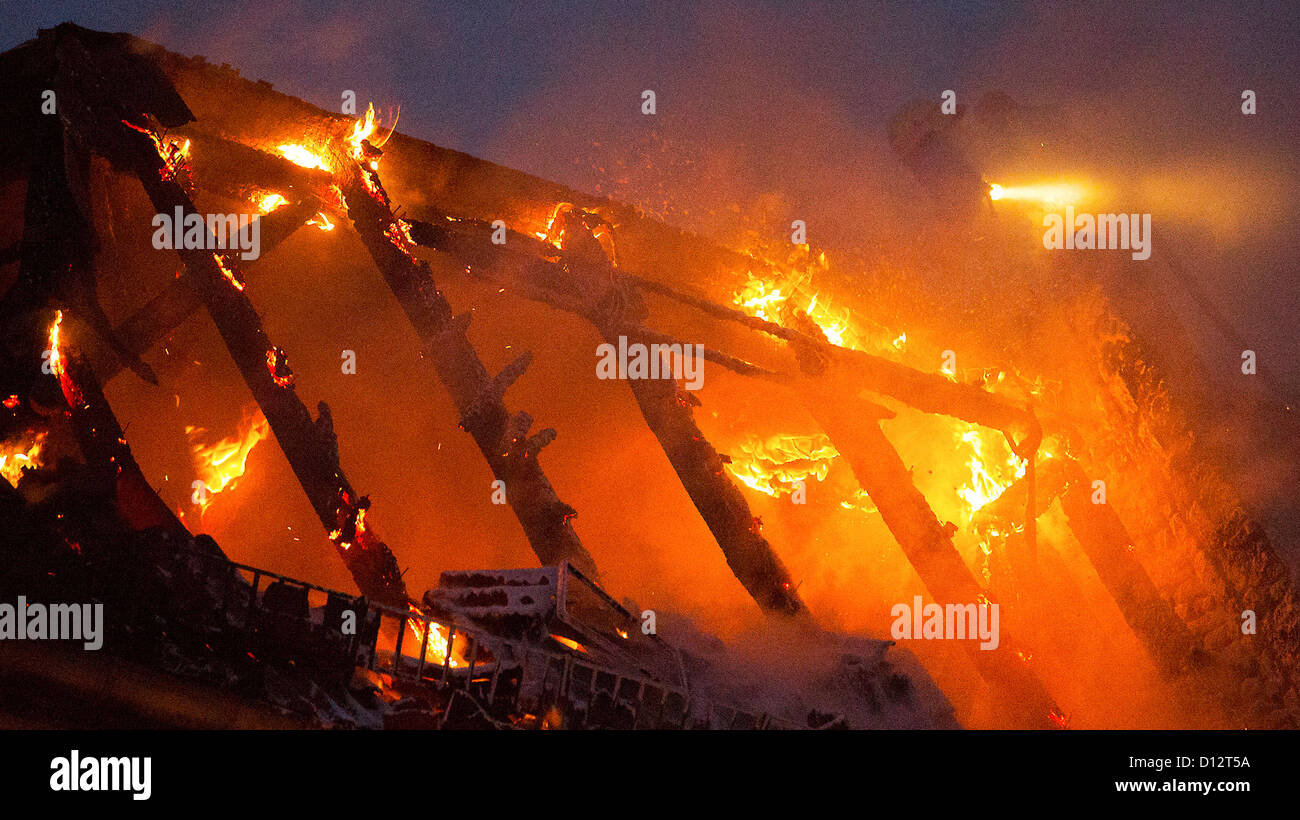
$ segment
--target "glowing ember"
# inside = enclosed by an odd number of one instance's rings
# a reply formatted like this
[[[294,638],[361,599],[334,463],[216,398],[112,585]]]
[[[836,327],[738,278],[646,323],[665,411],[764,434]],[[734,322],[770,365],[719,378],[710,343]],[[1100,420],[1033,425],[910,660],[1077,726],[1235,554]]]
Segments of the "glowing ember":
[[[811,436],[774,436],[764,440],[752,437],[740,445],[740,456],[734,455],[726,468],[746,485],[767,495],[774,497],[795,491],[797,483],[811,476],[824,481],[831,464],[839,454],[824,434]]]
[[[554,640],[570,649],[579,652],[585,653],[588,651],[581,644],[569,638],[554,634],[549,635]]]
[[[50,357],[49,361],[51,373],[61,378],[64,373],[62,360],[60,352],[60,336],[63,317],[62,311],[58,310],[54,321],[51,326],[49,334],[49,343]]]
[[[306,224],[316,226],[319,230],[327,232],[333,230],[335,226],[324,213],[318,212],[317,216],[309,220]]]
[[[1059,207],[1064,205],[1078,203],[1084,196],[1083,190],[1079,185],[1063,184],[1045,184],[1021,186],[1004,186],[992,183],[989,187],[989,198],[994,201],[1010,200],[1030,202],[1049,207]]]
[[[175,140],[164,141],[158,134],[150,129],[135,125],[123,119],[122,124],[149,137],[153,144],[155,149],[164,162],[164,168],[159,171],[160,177],[164,180],[171,180],[176,178],[181,171],[187,170],[191,142],[188,138],[182,143]]]
[[[13,486],[17,487],[24,469],[35,469],[41,466],[40,455],[48,434],[43,431],[31,432],[0,445],[0,475]]]
[[[299,144],[284,144],[277,147],[280,154],[293,163],[301,167],[312,169],[319,169],[330,173],[331,169],[323,158]]]
[[[287,388],[293,384],[295,377],[287,363],[287,357],[283,350],[277,347],[272,347],[266,352],[267,369],[276,385],[283,388]]]
[[[564,245],[565,232],[563,222],[560,217],[574,208],[573,204],[566,202],[560,202],[553,208],[548,220],[544,231],[534,232],[534,236],[558,249],[563,249]]]
[[[283,205],[288,201],[280,193],[271,193],[255,194],[251,199],[255,203],[259,213],[266,214],[272,212]]]
[[[416,244],[410,233],[410,225],[404,221],[399,219],[390,224],[383,232],[393,245],[410,256],[410,248]]]
[[[213,444],[203,444],[203,439],[208,430],[188,425],[184,430],[191,443],[197,473],[207,492],[199,495],[201,512],[206,511],[216,495],[229,488],[233,489],[245,472],[247,459],[254,446],[270,434],[269,423],[258,410],[252,416],[246,415],[237,435],[223,439]]]
[[[236,275],[226,264],[222,256],[214,252],[213,256],[220,271],[226,280],[239,291],[243,291],[245,287],[244,283]]]
[[[20,397],[16,394],[12,394],[3,400],[3,405],[8,409],[13,409],[20,404]]]

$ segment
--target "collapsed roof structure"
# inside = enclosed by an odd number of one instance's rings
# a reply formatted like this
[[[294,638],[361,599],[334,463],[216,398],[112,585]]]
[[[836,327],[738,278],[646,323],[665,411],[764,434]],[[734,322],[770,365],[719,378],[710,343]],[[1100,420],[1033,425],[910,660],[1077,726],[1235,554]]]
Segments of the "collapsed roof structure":
[[[1002,725],[1047,728],[1067,725],[1069,712],[1048,689],[1035,658],[1053,650],[1013,638],[1030,618],[1068,619],[1065,600],[1036,597],[1034,579],[1053,573],[1052,596],[1064,590],[1061,552],[1075,549],[1163,679],[1191,700],[1212,703],[1219,720],[1253,726],[1295,726],[1300,714],[1294,680],[1300,614],[1289,575],[1262,532],[1222,493],[1178,475],[1197,455],[1168,435],[1179,423],[1159,402],[1163,387],[1122,333],[1104,340],[1106,441],[1097,441],[1065,402],[1008,384],[965,381],[844,340],[812,307],[756,309],[752,300],[722,301],[716,283],[759,265],[754,258],[673,229],[617,203],[596,199],[380,128],[373,117],[336,116],[198,59],[187,59],[130,37],[63,25],[0,57],[0,75],[11,81],[3,155],[20,158],[5,183],[25,178],[22,228],[3,257],[16,270],[0,303],[4,332],[3,441],[46,438],[65,411],[82,461],[109,485],[110,508],[127,531],[163,533],[172,545],[193,542],[189,531],[137,462],[102,386],[116,377],[161,382],[144,357],[194,313],[207,313],[341,563],[364,598],[399,621],[388,664],[403,675],[403,639],[412,623],[420,644],[413,679],[424,682],[426,658],[450,670],[457,656],[474,713],[490,724],[538,722],[539,700],[498,705],[499,675],[526,666],[527,650],[512,655],[509,641],[557,642],[570,653],[593,655],[596,641],[612,642],[600,663],[589,657],[591,695],[601,673],[612,677],[612,702],[644,703],[646,686],[684,686],[653,643],[639,662],[617,655],[618,639],[635,643],[639,619],[602,589],[597,549],[579,539],[571,507],[541,464],[542,448],[568,442],[505,399],[534,359],[524,352],[495,372],[470,331],[472,312],[451,300],[439,279],[442,266],[569,316],[607,344],[695,345],[691,322],[720,324],[764,347],[765,361],[709,343],[703,351],[709,366],[791,392],[845,465],[929,596],[940,604],[1004,605],[1003,629],[996,649],[964,646]],[[313,223],[354,231],[417,339],[421,377],[440,386],[489,469],[543,570],[449,574],[423,598],[410,593],[402,569],[414,545],[389,545],[377,534],[385,499],[360,493],[346,476],[341,439],[368,431],[336,431],[337,403],[308,410],[293,371],[295,339],[270,333],[275,320],[257,295],[269,264],[201,247],[173,248],[184,269],[116,322],[100,304],[105,258],[102,209],[126,178],[145,192],[149,212],[195,216],[275,194],[281,204],[261,216],[261,258]],[[747,497],[731,456],[714,447],[695,415],[701,400],[671,379],[626,380],[637,410],[739,584],[764,613],[815,642],[818,616]],[[1004,448],[1018,469],[962,521],[1018,583],[1002,591],[975,567],[883,425],[903,413],[948,417]],[[583,637],[556,631],[556,599],[521,594],[567,579],[596,594],[601,612],[622,615]],[[38,529],[66,505],[32,469],[0,487],[15,515]],[[1168,513],[1163,518],[1140,497],[1097,504],[1094,480],[1134,484],[1137,476]],[[492,657],[492,678],[474,695],[475,661],[456,653],[456,631]],[[862,691],[888,693],[906,663],[880,665],[882,645]],[[635,725],[648,708],[594,719],[589,700],[563,718],[598,725]],[[776,725],[767,708],[731,709],[721,726]],[[913,702],[907,710],[913,725],[945,725],[944,707]],[[1230,627],[1250,607],[1263,624],[1249,644]],[[73,540],[90,553],[99,521],[82,521]],[[1038,521],[1052,509],[1069,532],[1040,535]],[[668,723],[687,723],[689,706],[678,701]],[[57,100],[57,116],[40,113],[46,90]],[[119,203],[113,225],[141,209]],[[670,331],[658,322],[665,304],[674,305]],[[911,671],[913,691],[926,690],[925,673]],[[257,578],[239,598],[258,601]],[[455,698],[436,704],[445,721]],[[711,704],[701,725],[718,725]]]

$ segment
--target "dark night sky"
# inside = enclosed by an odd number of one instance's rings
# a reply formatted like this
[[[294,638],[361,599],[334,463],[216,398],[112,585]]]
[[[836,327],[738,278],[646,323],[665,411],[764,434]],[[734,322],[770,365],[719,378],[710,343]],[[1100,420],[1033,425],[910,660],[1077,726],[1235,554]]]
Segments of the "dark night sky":
[[[2,50],[66,19],[98,30],[127,31],[184,54],[200,54],[325,108],[337,109],[344,88],[385,111],[400,105],[402,132],[642,207],[652,214],[728,241],[741,229],[800,215],[869,242],[908,232],[923,197],[886,143],[885,124],[903,103],[953,88],[966,106],[995,89],[1026,105],[1051,108],[1077,140],[1068,158],[1077,170],[1114,187],[1126,208],[1156,211],[1167,242],[1176,240],[1230,320],[1270,330],[1259,343],[1275,361],[1295,362],[1300,291],[1294,272],[1300,238],[1289,215],[1300,192],[1300,4],[1288,2],[1026,4],[1022,3],[535,3],[519,4],[265,0],[132,2],[5,0]],[[1260,115],[1244,118],[1238,108],[1243,87],[1258,92]],[[649,87],[658,94],[658,116],[640,115],[640,93]],[[1287,379],[1300,384],[1300,364]]]
[[[360,98],[401,105],[405,131],[491,159],[509,159],[501,143],[521,133],[520,119],[537,118],[569,126],[572,112],[623,99],[632,113],[641,88],[656,88],[667,114],[678,100],[702,101],[716,95],[752,97],[747,103],[761,110],[771,93],[793,89],[822,103],[831,115],[857,128],[878,130],[903,100],[949,88],[980,93],[993,85],[1045,102],[1078,96],[1090,87],[1139,89],[1156,80],[1176,92],[1180,76],[1194,82],[1201,71],[1287,93],[1295,111],[1296,44],[1300,37],[1293,3],[1090,4],[1086,11],[1012,3],[933,2],[912,4],[713,3],[696,6],[662,3],[445,3],[423,0],[383,3],[283,0],[116,2],[61,0],[6,0],[0,50],[32,37],[37,30],[68,19],[94,29],[131,32],[183,53],[202,54],[325,107],[336,107],[341,89],[356,89]],[[1194,111],[1207,101],[1191,97],[1182,103]],[[1100,43],[1114,59],[1098,60]],[[1199,66],[1183,65],[1194,54]]]

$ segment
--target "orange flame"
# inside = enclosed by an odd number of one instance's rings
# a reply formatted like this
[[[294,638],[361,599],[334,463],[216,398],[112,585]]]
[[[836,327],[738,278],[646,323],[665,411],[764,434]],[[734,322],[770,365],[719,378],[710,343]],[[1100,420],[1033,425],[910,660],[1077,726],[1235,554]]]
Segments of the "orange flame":
[[[10,441],[0,448],[0,475],[16,488],[25,468],[35,469],[43,465],[40,457],[48,432],[40,431],[26,434]]]
[[[240,291],[244,291],[245,285],[227,265],[221,255],[214,253],[213,256],[218,267],[224,278],[234,287]]]
[[[164,162],[164,168],[159,170],[160,176],[163,180],[174,180],[180,172],[187,169],[191,142],[188,138],[182,143],[175,140],[164,141],[157,133],[148,128],[135,125],[123,119],[122,124],[149,137],[155,149]]]
[[[51,373],[61,379],[64,374],[64,370],[60,350],[60,336],[63,317],[62,311],[58,310],[49,332],[50,365]]]
[[[448,629],[437,622],[429,621],[429,632],[428,643],[425,649],[425,662],[441,665],[447,661],[448,645]],[[414,642],[403,641],[403,656],[418,658],[419,648],[424,639],[424,621],[420,618],[421,612],[415,605],[408,602],[408,609],[413,617],[406,622]],[[453,655],[448,665],[452,668],[456,668],[460,665]]]
[[[996,500],[1017,479],[1025,475],[1028,462],[1017,457],[1004,442],[999,448],[1000,434],[984,432],[972,425],[963,424],[967,429],[960,434],[959,441],[970,448],[971,455],[967,462],[970,472],[970,482],[958,490],[958,494],[968,506],[968,516]],[[1001,452],[992,453],[995,449]]]
[[[271,192],[260,192],[251,196],[251,201],[255,203],[259,213],[266,214],[276,210],[287,202],[286,198],[282,194]]]
[[[330,166],[322,157],[299,144],[281,144],[277,149],[281,155],[298,166],[310,169],[319,169],[327,172],[331,172]]]
[[[233,489],[245,472],[247,458],[257,443],[269,436],[269,424],[259,410],[252,415],[245,415],[237,434],[212,444],[204,444],[202,440],[208,430],[188,425],[184,430],[191,443],[197,472],[207,491],[200,503],[201,512],[205,512],[217,494],[229,488]]]
[[[833,308],[830,299],[808,287],[808,275],[793,273],[787,274],[775,273],[766,279],[747,272],[747,282],[732,297],[733,304],[749,315],[786,326],[789,319],[789,311],[800,311],[822,330],[831,344],[855,350],[874,349],[892,353],[904,351],[907,341],[907,334],[880,334],[878,338],[868,338],[861,333],[850,310],[846,308]],[[819,259],[824,261],[824,253]]]
[[[315,226],[320,230],[324,232],[331,231],[336,227],[323,212],[318,212],[317,216],[309,220],[306,224]]]
[[[828,437],[822,434],[809,436],[777,435],[764,440],[752,436],[740,445],[740,456],[733,455],[727,469],[743,483],[753,489],[773,497],[795,491],[798,482],[813,476],[820,482],[824,480],[838,452],[830,443]]]

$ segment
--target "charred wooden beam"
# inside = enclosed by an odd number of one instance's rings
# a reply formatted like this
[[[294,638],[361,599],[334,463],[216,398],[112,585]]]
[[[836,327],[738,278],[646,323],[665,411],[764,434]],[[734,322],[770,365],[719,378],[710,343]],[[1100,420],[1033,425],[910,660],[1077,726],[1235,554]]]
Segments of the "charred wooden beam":
[[[722,459],[693,420],[692,408],[699,402],[670,379],[628,379],[628,384],[647,424],[658,440],[683,486],[719,545],[732,572],[764,611],[787,615],[803,615],[806,611],[788,571],[762,532],[762,522],[751,510],[743,495],[724,468]],[[617,328],[602,330],[608,343],[618,345],[620,335]],[[630,335],[628,344],[636,343],[639,338]]]
[[[234,259],[221,259],[210,250],[176,249],[192,276],[192,284],[210,313],[232,357],[268,421],[288,461],[340,555],[364,595],[384,603],[405,607],[409,601],[394,555],[364,520],[370,501],[356,493],[343,475],[327,406],[320,404],[320,417],[314,420],[293,389],[283,351],[271,343],[262,327],[261,320],[245,293]],[[115,92],[113,55],[92,57],[72,31],[56,43],[61,72],[75,93],[61,103],[74,126],[90,137],[110,161],[136,175],[155,208],[162,213],[199,214],[177,177],[176,168],[159,152],[157,137],[141,120],[141,113],[125,107]]]
[[[178,539],[189,539],[190,533],[150,485],[132,454],[123,431],[102,391],[100,381],[67,332],[66,319],[60,311],[56,323],[61,325],[58,345],[51,348],[55,352],[54,371],[69,409],[72,428],[86,461],[113,481],[115,506],[119,518],[134,532],[159,527]]]
[[[1133,542],[1112,505],[1092,502],[1093,483],[1074,459],[1061,459],[1060,477],[1066,482],[1059,490],[1062,507],[1073,533],[1131,628],[1166,674],[1181,674],[1190,670],[1200,654],[1199,642],[1162,596],[1132,552]]]
[[[851,395],[831,388],[820,379],[810,378],[803,395],[807,409],[844,457],[936,603],[944,605],[992,604],[988,597],[955,548],[950,537],[911,478],[910,470],[884,434],[871,409],[861,407]],[[969,641],[972,662],[1011,712],[1018,715],[1024,726],[1050,728],[1056,725],[1053,717],[1060,714],[1050,694],[1017,656],[1015,644],[1006,630],[1002,629],[998,648],[986,651]]]
[[[128,358],[141,356],[203,306],[203,301],[190,283],[191,277],[188,268],[181,277],[172,281],[143,307],[134,313],[114,330]],[[317,210],[316,199],[303,200],[261,217],[260,239],[261,253],[258,260],[252,260],[244,269],[251,268],[276,246],[306,222]],[[121,370],[124,364],[118,349],[97,344],[90,353],[96,371],[106,383]]]
[[[461,427],[471,434],[494,476],[506,483],[506,498],[539,560],[547,566],[566,560],[591,577],[598,577],[594,562],[571,524],[576,510],[561,501],[538,462],[536,450],[555,434],[526,438],[532,419],[525,414],[510,414],[503,401],[504,389],[519,375],[527,361],[520,361],[494,380],[488,372],[466,334],[470,313],[456,315],[435,284],[431,268],[411,255],[405,236],[374,171],[358,169],[343,188],[349,216],[375,263],[420,338],[438,376],[461,413]]]
[[[627,381],[645,421],[658,440],[680,480],[722,550],[727,563],[746,590],[765,611],[791,615],[807,613],[789,573],[761,531],[761,523],[723,467],[722,459],[693,420],[692,406],[699,402],[670,379],[631,379]],[[455,229],[460,221],[445,219],[420,223],[412,228],[412,237],[419,243],[453,256],[474,271],[505,281],[528,297],[579,315],[594,325],[608,343],[618,346],[621,336],[630,344],[671,343],[677,340],[644,327],[639,320],[641,311],[621,276],[596,250],[592,256],[568,254],[563,264],[492,244],[479,223],[470,231]],[[777,375],[723,353],[705,358],[749,375]]]

